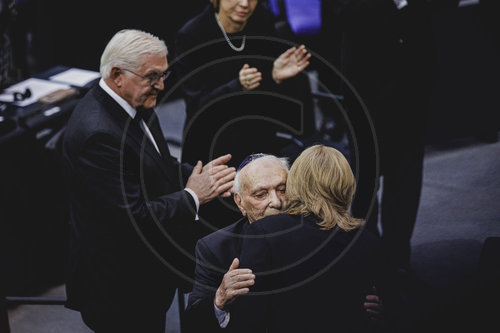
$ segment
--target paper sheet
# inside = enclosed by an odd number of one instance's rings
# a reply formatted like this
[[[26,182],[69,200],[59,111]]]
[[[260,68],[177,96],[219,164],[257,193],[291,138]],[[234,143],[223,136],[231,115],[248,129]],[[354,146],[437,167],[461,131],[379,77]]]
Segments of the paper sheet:
[[[76,68],[72,68],[65,71],[52,76],[49,78],[51,81],[55,81],[70,84],[74,86],[82,87],[93,80],[100,77],[100,73],[98,72],[87,70]]]
[[[0,101],[7,102],[11,102],[15,105],[23,107],[38,101],[39,98],[57,90],[62,89],[67,89],[71,87],[69,85],[35,78],[30,78],[26,80],[18,83],[4,90],[0,95]],[[16,92],[24,93],[28,87],[31,92],[31,96],[21,101],[14,102],[13,93]]]

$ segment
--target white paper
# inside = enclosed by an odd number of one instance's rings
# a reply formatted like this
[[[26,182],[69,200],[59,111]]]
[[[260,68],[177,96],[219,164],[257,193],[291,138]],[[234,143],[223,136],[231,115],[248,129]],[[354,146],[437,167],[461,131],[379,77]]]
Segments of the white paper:
[[[459,7],[462,7],[474,5],[478,5],[480,2],[480,0],[460,0],[459,3]]]
[[[31,96],[21,101],[17,101],[12,104],[23,107],[38,101],[39,98],[51,93],[60,89],[68,89],[71,87],[69,85],[35,78],[30,78],[3,90],[5,91],[0,95],[0,101],[7,102],[12,102],[14,101],[13,92],[19,92],[24,94],[27,88],[31,90]]]
[[[51,81],[55,81],[70,84],[74,86],[82,87],[93,80],[100,77],[100,73],[98,72],[76,68],[72,68],[65,71],[52,76],[49,78]]]
[[[0,102],[7,102],[9,103],[14,101],[14,97],[12,93],[9,94],[4,92],[0,94]]]

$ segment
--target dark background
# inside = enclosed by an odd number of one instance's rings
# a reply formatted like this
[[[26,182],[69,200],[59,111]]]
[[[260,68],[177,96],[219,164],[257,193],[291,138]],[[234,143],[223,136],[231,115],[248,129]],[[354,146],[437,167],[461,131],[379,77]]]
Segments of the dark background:
[[[50,136],[41,135],[42,128],[37,128],[31,135],[19,137],[7,143],[0,144],[0,259],[3,263],[0,268],[0,284],[8,295],[36,294],[48,286],[62,284],[65,259],[66,218],[64,209],[65,205],[56,158],[47,147]],[[107,42],[119,29],[136,28],[150,32],[164,39],[172,52],[174,34],[188,19],[198,13],[209,0],[117,1],[102,1],[24,0],[18,1],[18,14],[11,26],[16,69],[14,80],[19,81],[58,65],[70,66],[98,71],[99,57]],[[479,4],[435,10],[434,19],[439,66],[438,78],[430,111],[427,136],[428,146],[438,150],[456,140],[473,139],[485,143],[498,141],[500,101],[497,97],[500,90],[500,56],[500,38],[496,33],[500,0],[482,0]],[[334,33],[331,37],[323,31],[321,44],[332,43],[333,51],[338,40]],[[435,212],[441,212],[448,202],[436,201]],[[427,248],[416,248],[429,257],[436,254]],[[438,188],[443,177],[431,181],[429,186]],[[314,46],[315,39],[308,36],[297,36],[299,40],[311,41]],[[482,156],[478,153],[470,153],[471,163]],[[415,235],[421,238],[430,237],[425,230]],[[451,184],[458,183],[450,169]],[[335,52],[326,55],[335,63]],[[431,170],[436,158],[425,166]],[[450,212],[456,212],[460,207],[448,207]],[[435,243],[436,253],[444,243]],[[483,209],[474,205],[469,211]],[[324,26],[335,27],[328,21]],[[475,244],[476,251],[482,244]],[[447,262],[439,260],[439,266]],[[496,205],[489,202],[483,206]],[[468,191],[474,191],[473,185]],[[447,197],[445,201],[454,201]],[[440,164],[435,169],[442,169]]]

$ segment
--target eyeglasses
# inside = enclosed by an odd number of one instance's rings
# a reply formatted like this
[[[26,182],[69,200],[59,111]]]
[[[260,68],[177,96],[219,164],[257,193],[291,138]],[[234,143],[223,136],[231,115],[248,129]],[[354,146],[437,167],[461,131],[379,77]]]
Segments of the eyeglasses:
[[[27,87],[24,93],[20,92],[13,92],[14,101],[21,101],[30,97],[31,97],[32,94],[30,89],[28,88]]]
[[[252,161],[256,160],[257,159],[265,156],[267,154],[259,153],[255,153],[257,154],[252,154],[247,156],[241,163],[237,169],[237,171],[240,171],[241,169]]]
[[[138,74],[132,71],[127,69],[122,69],[129,72],[141,78],[149,80],[150,86],[153,87],[158,83],[159,83],[160,79],[163,79],[164,83],[171,73],[172,72],[168,70],[162,73],[152,73],[145,76]]]

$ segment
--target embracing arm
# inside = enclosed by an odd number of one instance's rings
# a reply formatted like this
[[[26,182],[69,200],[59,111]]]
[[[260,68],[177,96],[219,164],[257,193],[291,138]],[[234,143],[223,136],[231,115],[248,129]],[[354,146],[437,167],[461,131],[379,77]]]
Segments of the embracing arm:
[[[271,258],[271,249],[262,230],[258,228],[255,222],[250,226],[249,236],[243,240],[240,258],[240,266],[247,267],[253,271],[255,275],[255,282],[250,288],[249,294],[239,297],[234,303],[231,313],[231,317],[230,327],[236,332],[265,332],[268,325],[270,311],[269,307],[272,290],[272,286],[270,282]],[[261,236],[252,237],[259,234]]]
[[[241,295],[248,293],[248,287],[253,285],[255,276],[252,274],[251,270],[238,268],[239,262],[237,258],[234,259],[228,270],[220,261],[203,239],[196,244],[196,257],[195,284],[192,293],[190,294],[186,313],[190,329],[201,328],[205,331],[209,328],[216,331],[221,328],[225,328],[230,320],[230,306],[233,301]]]
[[[197,332],[201,330],[210,332],[220,330],[220,326],[215,313],[214,302],[215,294],[224,274],[218,266],[218,261],[212,252],[206,245],[202,239],[197,242],[196,251],[195,284],[192,291],[189,296],[188,303],[185,313],[186,328],[188,332]]]

